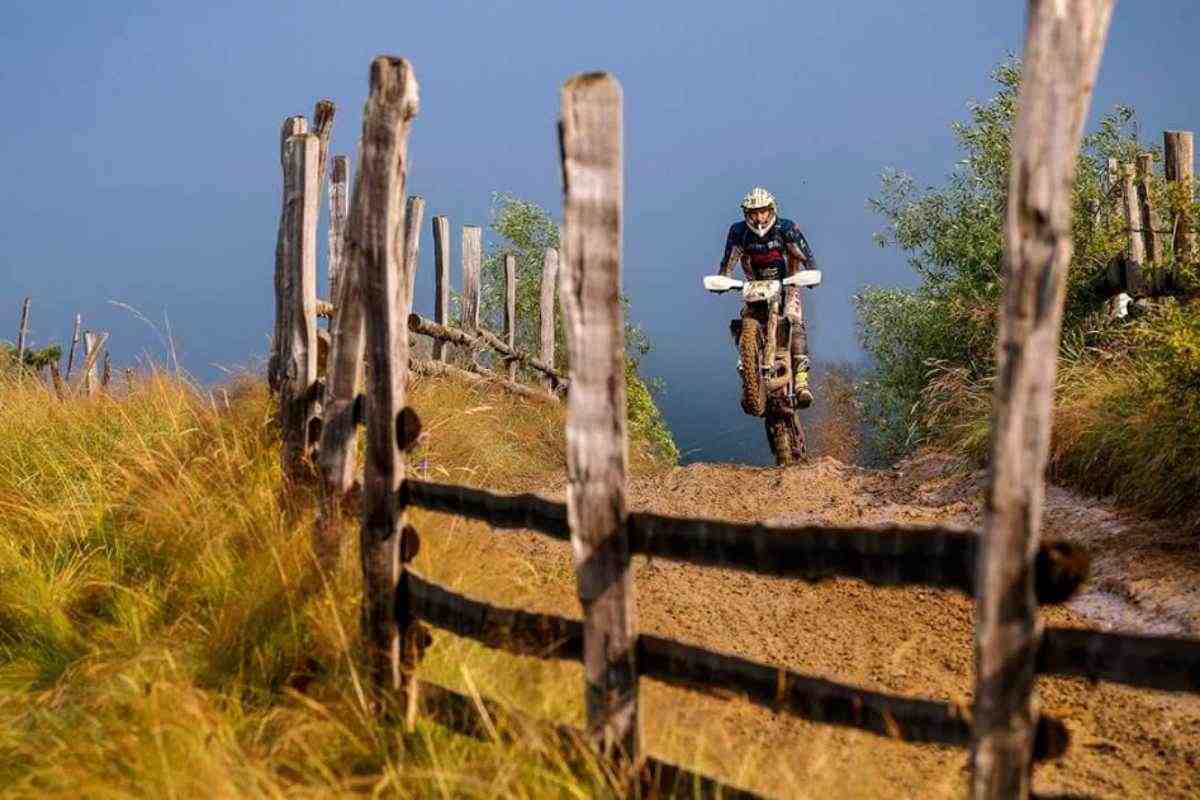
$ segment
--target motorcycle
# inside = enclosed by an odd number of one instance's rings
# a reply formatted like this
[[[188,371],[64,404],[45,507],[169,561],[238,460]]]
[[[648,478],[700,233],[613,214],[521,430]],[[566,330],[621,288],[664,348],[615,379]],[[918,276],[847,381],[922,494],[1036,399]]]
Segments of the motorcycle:
[[[782,309],[784,288],[790,286],[816,287],[821,282],[820,270],[804,270],[781,280],[743,281],[720,275],[705,276],[703,280],[704,288],[717,294],[740,288],[745,305],[740,319],[731,321],[731,331],[738,347],[742,390],[741,403],[744,413],[764,418],[768,442],[778,465],[784,466],[802,457],[805,449],[803,428],[799,420],[794,396],[792,359],[789,346],[791,329]]]

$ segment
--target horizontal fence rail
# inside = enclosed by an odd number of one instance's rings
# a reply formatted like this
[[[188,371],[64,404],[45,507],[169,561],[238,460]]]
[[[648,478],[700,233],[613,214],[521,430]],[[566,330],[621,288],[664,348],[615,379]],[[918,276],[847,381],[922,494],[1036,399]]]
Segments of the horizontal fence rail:
[[[652,635],[640,634],[637,638],[638,675],[700,691],[735,691],[754,704],[812,721],[853,728],[900,740],[964,747],[970,742],[970,720],[967,710],[953,703],[891,695],[851,686]],[[581,660],[583,652],[583,627],[580,620],[498,606],[462,595],[429,580],[410,570],[400,591],[407,591],[408,613],[445,631],[512,654],[546,659]],[[1068,735],[1059,721],[1043,717],[1044,744],[1039,754],[1051,759],[1063,753]]]
[[[1150,636],[1082,629],[1053,627],[1044,630],[1038,654],[1037,673],[1076,676],[1157,690],[1200,693],[1200,640],[1178,637]]]
[[[815,580],[834,576],[856,578],[878,585],[929,585],[972,593],[974,586],[974,563],[978,536],[972,530],[940,526],[886,524],[875,526],[772,526],[634,513],[628,516],[630,552],[702,566],[732,568],[767,575]],[[429,510],[457,514],[502,529],[532,529],[561,540],[570,540],[565,506],[532,494],[502,495],[479,489],[409,479],[406,483],[409,503]],[[1075,545],[1058,542],[1040,545],[1036,579],[1039,600],[1046,603],[1066,601],[1086,577],[1087,556]]]
[[[409,313],[408,326],[411,331],[465,347],[482,349],[488,346],[498,352],[503,360],[515,361],[538,371],[554,382],[556,391],[566,391],[570,381],[552,367],[533,356],[510,346],[489,331],[481,327],[470,333],[448,326],[442,325],[414,313]]]

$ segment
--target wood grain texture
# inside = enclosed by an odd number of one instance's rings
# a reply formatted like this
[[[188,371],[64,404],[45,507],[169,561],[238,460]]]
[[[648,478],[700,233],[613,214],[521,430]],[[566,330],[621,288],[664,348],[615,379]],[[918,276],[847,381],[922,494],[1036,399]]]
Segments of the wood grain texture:
[[[555,305],[556,285],[559,267],[559,258],[558,249],[548,248],[544,255],[539,297],[540,348],[539,357],[543,364],[553,369],[555,357]],[[551,392],[556,388],[554,377],[546,374],[543,378],[544,389]]]
[[[278,366],[279,416],[282,433],[282,463],[285,477],[290,480],[302,480],[308,473],[308,461],[315,442],[315,421],[320,417],[320,398],[314,389],[317,379],[316,273],[316,243],[317,219],[320,203],[318,174],[319,138],[308,133],[290,137],[285,145],[288,179],[287,211],[283,253],[288,292],[285,315],[287,323],[280,343]]]
[[[1194,190],[1194,134],[1190,131],[1165,131],[1164,136],[1164,171],[1171,197],[1172,226],[1175,261],[1177,265],[1192,264],[1196,258],[1196,246],[1192,215],[1192,202]]]
[[[503,324],[504,341],[512,351],[516,352],[516,282],[517,260],[515,255],[507,252],[504,257],[505,297],[505,302]],[[516,382],[518,362],[514,359],[509,359],[507,367],[509,380]]]
[[[579,596],[584,614],[585,648],[584,668],[588,733],[602,755],[636,764],[641,755],[636,650],[636,616],[627,536],[625,494],[627,455],[623,312],[620,303],[623,187],[622,90],[615,78],[607,73],[586,73],[569,79],[561,90],[560,147],[564,188],[565,260],[560,287],[569,354],[571,387],[568,397],[567,441],[568,511]]]
[[[998,373],[993,404],[989,482],[985,504],[985,525],[976,584],[976,663],[971,794],[975,800],[1027,797],[1037,715],[1032,695],[1040,625],[1034,588],[1034,567],[1041,527],[1044,481],[1066,272],[1071,256],[1071,197],[1081,133],[1112,12],[1112,0],[1029,0],[1022,80],[1012,138],[1010,178],[1004,235],[1005,290],[998,333]]]
[[[422,197],[415,195],[407,198],[405,207],[403,256],[405,264],[405,272],[407,281],[406,290],[410,308],[417,273],[419,265],[419,246],[421,229],[426,202]],[[402,324],[407,325],[407,310],[405,316],[401,317]]]
[[[443,215],[433,216],[432,224],[433,230],[435,267],[434,323],[443,326],[449,325],[450,267],[450,227],[449,218]],[[440,339],[434,339],[432,354],[433,360],[442,362],[446,361],[447,342]]]
[[[1141,153],[1138,158],[1137,167],[1137,196],[1139,209],[1140,225],[1145,245],[1147,263],[1154,265],[1163,264],[1165,254],[1161,235],[1159,231],[1159,222],[1152,191],[1153,153]],[[1163,288],[1161,279],[1156,278],[1153,290],[1158,291]]]
[[[318,185],[318,195],[323,196],[325,192],[327,169],[329,162],[329,150],[336,110],[336,106],[331,99],[321,99],[316,102],[313,113],[312,133],[318,137],[319,147],[317,163]]]
[[[403,221],[408,160],[407,135],[419,108],[418,85],[408,60],[392,57],[377,57],[370,66],[370,93],[364,110],[360,165],[352,205],[350,225],[350,257],[362,279],[367,355],[372,371],[366,388],[367,416],[366,457],[362,494],[361,559],[364,579],[363,622],[369,669],[375,687],[383,693],[404,687],[399,639],[393,599],[402,574],[398,543],[406,512],[399,502],[399,488],[405,476],[405,456],[397,441],[399,416],[406,403],[408,364],[407,314],[411,303],[405,271]]]
[[[1122,192],[1123,210],[1127,234],[1125,257],[1127,267],[1130,293],[1137,295],[1148,294],[1149,288],[1145,272],[1146,254],[1142,226],[1141,210],[1138,201],[1138,195],[1135,176],[1135,167],[1131,164],[1122,164]]]
[[[477,226],[463,226],[462,233],[461,265],[462,269],[462,304],[460,325],[465,331],[472,332],[479,327],[481,298],[481,290],[480,275],[482,255],[482,229]]]
[[[278,391],[281,380],[282,357],[280,349],[290,322],[288,318],[291,292],[288,274],[286,268],[286,238],[288,226],[289,203],[288,199],[293,190],[289,183],[290,178],[286,155],[287,141],[294,136],[308,132],[307,118],[301,116],[286,117],[281,127],[280,138],[280,159],[282,174],[281,209],[277,238],[274,279],[275,299],[275,323],[273,332],[272,349],[268,365],[268,383],[272,392]]]
[[[336,309],[339,296],[339,279],[345,268],[346,256],[346,230],[349,213],[350,194],[349,189],[350,159],[348,155],[335,155],[332,162],[329,189],[330,211],[330,221],[328,233],[328,268],[329,296]]]
[[[29,315],[31,304],[31,298],[27,297],[23,300],[17,334],[17,365],[23,364],[28,332]]]
[[[361,258],[352,258],[349,243],[349,227],[351,196],[347,189],[349,177],[349,157],[334,156],[331,177],[330,280],[335,311],[330,323],[330,347],[326,365],[321,429],[317,457],[322,484],[321,512],[314,528],[314,550],[319,565],[332,572],[340,555],[339,523],[356,474],[356,436],[358,424],[355,410],[363,382],[365,353],[365,320]],[[356,178],[354,192],[362,191]]]
[[[108,332],[95,333],[88,331],[83,333],[84,359],[80,369],[80,377],[78,384],[85,395],[93,395],[98,388],[98,381],[96,369],[96,364],[100,354],[109,336]]]
[[[82,318],[80,314],[76,313],[75,317],[66,370],[65,379],[69,380],[74,364],[76,349],[80,343]]]

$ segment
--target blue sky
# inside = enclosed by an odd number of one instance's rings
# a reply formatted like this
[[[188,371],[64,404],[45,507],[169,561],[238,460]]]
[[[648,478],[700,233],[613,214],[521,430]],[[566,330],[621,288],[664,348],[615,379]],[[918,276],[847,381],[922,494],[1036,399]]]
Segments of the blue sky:
[[[902,254],[878,249],[870,238],[881,222],[865,206],[886,166],[903,167],[925,184],[940,181],[957,157],[948,126],[964,116],[967,99],[990,97],[989,69],[1009,52],[1020,52],[1025,3],[1012,1],[678,3],[466,2],[433,3],[7,3],[0,13],[0,89],[8,116],[0,131],[6,189],[0,197],[0,337],[13,336],[21,297],[33,295],[33,338],[39,344],[65,339],[76,311],[90,328],[109,330],[116,362],[164,352],[153,330],[108,300],[127,302],[155,320],[169,319],[185,366],[204,381],[220,377],[216,365],[245,364],[265,353],[272,312],[271,279],[279,200],[278,129],[282,119],[330,96],[339,106],[332,151],[354,153],[370,58],[383,52],[409,57],[421,84],[422,109],[411,137],[410,191],[428,199],[427,214],[448,214],[453,225],[486,223],[491,191],[509,191],[560,212],[561,194],[555,128],[560,82],[580,70],[609,69],[622,81],[626,103],[625,286],[633,313],[655,345],[647,371],[665,378],[667,419],[692,457],[765,457],[758,422],[740,415],[727,324],[737,304],[701,292],[698,278],[715,264],[741,195],[753,184],[767,185],[808,235],[827,279],[808,299],[814,354],[822,360],[857,360],[851,295],[865,283],[910,283]],[[1119,102],[1136,105],[1147,141],[1158,142],[1161,129],[1200,127],[1195,40],[1200,6],[1190,0],[1119,1],[1095,96],[1093,116]],[[431,237],[426,229],[416,308],[432,308]]]

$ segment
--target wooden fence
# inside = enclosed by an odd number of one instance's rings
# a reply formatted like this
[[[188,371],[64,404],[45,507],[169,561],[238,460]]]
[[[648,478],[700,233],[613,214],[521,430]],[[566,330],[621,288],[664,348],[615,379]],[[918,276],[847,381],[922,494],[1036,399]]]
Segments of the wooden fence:
[[[1195,261],[1195,235],[1192,214],[1194,191],[1194,134],[1190,131],[1164,131],[1163,136],[1163,159],[1162,192],[1157,191],[1153,152],[1139,153],[1135,162],[1120,163],[1116,158],[1109,158],[1104,180],[1103,200],[1096,202],[1092,209],[1094,227],[1105,214],[1119,217],[1124,228],[1125,248],[1121,258],[1110,266],[1107,282],[1112,290],[1124,290],[1135,296],[1159,295],[1179,289],[1179,270]],[[1156,196],[1165,201],[1166,209],[1158,207]],[[1168,240],[1171,244],[1170,259],[1167,248]]]
[[[622,226],[622,95],[617,81],[603,72],[576,76],[563,85],[560,127],[565,225],[559,290],[567,330],[569,377],[556,373],[544,350],[538,360],[484,330],[478,321],[479,228],[464,227],[464,313],[460,330],[448,326],[448,221],[434,218],[438,273],[434,321],[411,313],[419,205],[404,199],[407,134],[418,108],[416,80],[407,61],[384,56],[373,62],[360,153],[337,274],[328,374],[323,388],[295,355],[280,356],[281,402],[302,403],[294,434],[320,466],[330,516],[351,488],[355,426],[367,426],[367,454],[362,482],[360,546],[364,576],[364,639],[380,709],[403,697],[407,720],[429,707],[422,695],[464,711],[473,702],[414,677],[428,637],[422,622],[510,653],[583,662],[587,731],[554,730],[589,745],[628,776],[651,763],[653,780],[689,781],[700,793],[739,792],[646,757],[640,737],[639,683],[641,676],[686,687],[735,690],[750,702],[798,717],[911,741],[972,747],[973,797],[1027,797],[1031,760],[1059,757],[1068,745],[1063,723],[1035,712],[1031,699],[1036,674],[1073,675],[1169,691],[1200,692],[1200,640],[1040,627],[1038,605],[1066,601],[1086,578],[1087,554],[1074,545],[1039,541],[1049,410],[1070,235],[1069,194],[1080,133],[1111,10],[1109,0],[1073,0],[1057,5],[1032,1],[1006,233],[1008,280],[1001,332],[1001,369],[994,414],[994,441],[984,533],[945,526],[773,526],[626,512],[627,451],[622,308],[619,300]],[[842,576],[887,585],[925,584],[973,593],[977,604],[975,708],[876,692],[637,631],[631,564],[634,554],[805,580]],[[540,371],[550,388],[567,390],[567,502],[417,480],[406,475],[406,452],[418,438],[420,421],[405,400],[409,372],[449,371],[444,344],[492,348],[502,356]],[[421,541],[405,515],[410,506],[480,520],[498,529],[529,529],[572,544],[582,616],[579,620],[488,604],[432,582],[409,567]],[[287,286],[308,288],[303,236],[291,226],[306,198],[285,194]],[[302,131],[284,139],[285,168],[306,169],[319,147]],[[441,343],[430,363],[409,359],[408,333],[430,334]],[[293,354],[306,335],[307,322],[285,326],[292,343],[276,353]],[[290,314],[316,306],[292,288]],[[462,731],[479,732],[488,722],[459,720]],[[364,358],[370,362],[370,380],[359,397]],[[319,397],[323,424],[308,424]],[[557,253],[547,255],[547,276],[558,270]],[[515,386],[511,374],[487,377]],[[313,186],[308,176],[284,186]]]

